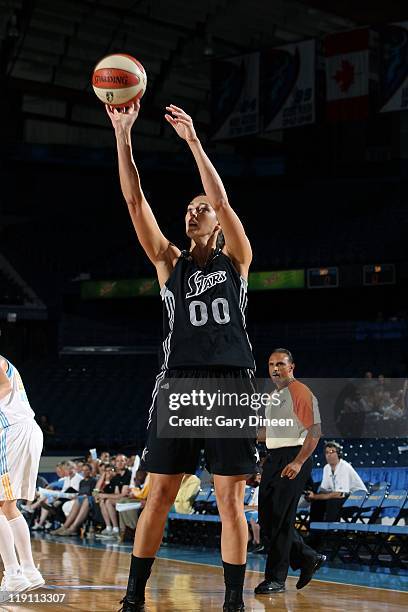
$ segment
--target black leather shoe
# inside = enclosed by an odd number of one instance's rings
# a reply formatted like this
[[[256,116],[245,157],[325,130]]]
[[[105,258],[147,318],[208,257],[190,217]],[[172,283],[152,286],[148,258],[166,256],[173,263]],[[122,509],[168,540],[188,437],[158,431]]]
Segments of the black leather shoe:
[[[145,607],[144,602],[141,601],[137,602],[131,602],[125,597],[119,602],[124,605],[120,608],[119,612],[145,612]]]
[[[301,589],[305,587],[311,580],[314,574],[323,564],[326,560],[327,556],[318,553],[315,563],[304,567],[301,570],[300,576],[296,586],[297,589]]]
[[[266,594],[271,594],[280,593],[285,591],[285,584],[274,581],[263,580],[254,590],[255,594],[261,595]]]
[[[258,545],[250,551],[251,553],[256,554],[267,554],[266,548],[261,544]]]

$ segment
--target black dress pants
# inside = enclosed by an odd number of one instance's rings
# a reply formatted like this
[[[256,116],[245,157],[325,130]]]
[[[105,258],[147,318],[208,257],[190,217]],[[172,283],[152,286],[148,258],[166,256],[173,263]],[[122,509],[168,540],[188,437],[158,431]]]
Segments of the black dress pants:
[[[268,553],[265,571],[265,580],[284,583],[288,573],[289,566],[294,570],[313,564],[316,560],[317,554],[313,549],[306,545],[294,525],[295,521],[298,502],[307,482],[311,475],[312,459],[310,458],[305,462],[296,478],[291,480],[286,477],[282,478],[281,473],[285,466],[295,459],[301,447],[297,446],[269,450],[268,455],[264,463],[259,493],[258,510],[262,541]]]

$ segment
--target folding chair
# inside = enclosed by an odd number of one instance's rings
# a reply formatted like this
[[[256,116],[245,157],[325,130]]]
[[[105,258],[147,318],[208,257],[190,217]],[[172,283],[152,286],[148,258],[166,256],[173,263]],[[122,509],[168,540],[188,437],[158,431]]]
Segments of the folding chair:
[[[388,495],[384,500],[382,504],[381,510],[390,509],[395,509],[398,511],[392,526],[388,525],[369,525],[369,531],[375,539],[374,546],[372,550],[373,563],[379,564],[384,563],[388,565],[390,560],[393,565],[405,567],[401,560],[401,555],[406,549],[408,537],[408,526],[399,527],[397,524],[404,513],[404,506],[408,506],[408,490],[396,490]],[[381,559],[379,555],[387,555],[387,560]]]
[[[362,523],[369,524],[375,523],[379,516],[381,511],[381,507],[385,496],[385,489],[377,490],[367,496],[362,505],[359,513],[356,519],[356,522],[361,521]]]
[[[372,531],[368,528],[375,523],[380,515],[382,506],[385,496],[385,490],[372,492],[364,501],[355,523],[348,524],[343,542],[348,552],[354,561],[360,564],[362,556],[362,551],[368,552],[368,562],[371,563],[373,556],[373,548],[376,538],[372,536]]]
[[[205,488],[207,489],[200,489],[195,499],[193,504],[194,512],[199,513],[201,514],[206,508],[206,503],[213,489],[209,488]]]
[[[363,504],[367,497],[367,492],[364,490],[357,490],[350,494],[344,503],[341,510],[341,519],[348,523],[351,523],[356,521],[360,513]]]

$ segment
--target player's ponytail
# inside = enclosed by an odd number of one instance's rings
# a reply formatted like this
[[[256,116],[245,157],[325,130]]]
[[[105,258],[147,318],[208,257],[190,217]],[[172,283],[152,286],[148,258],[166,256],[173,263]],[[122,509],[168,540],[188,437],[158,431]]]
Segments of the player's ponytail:
[[[223,233],[221,229],[220,229],[217,236],[216,245],[216,250],[222,250],[225,245],[225,238]]]

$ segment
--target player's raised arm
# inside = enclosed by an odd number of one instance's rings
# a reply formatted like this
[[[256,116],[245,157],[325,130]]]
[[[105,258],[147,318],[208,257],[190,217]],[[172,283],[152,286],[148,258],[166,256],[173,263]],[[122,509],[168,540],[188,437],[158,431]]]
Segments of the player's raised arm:
[[[252,261],[252,250],[241,221],[229,203],[223,183],[218,173],[205,152],[196,134],[193,123],[192,118],[180,108],[174,105],[165,108],[169,111],[165,116],[166,120],[171,124],[179,136],[188,143],[198,167],[204,190],[218,217],[225,239],[227,253],[235,263],[247,269]]]
[[[160,229],[153,213],[144,195],[141,185],[139,174],[132,155],[131,129],[139,113],[140,105],[138,100],[127,110],[114,109],[106,105],[106,110],[114,128],[117,144],[120,181],[122,192],[128,206],[129,212],[139,241],[152,263],[156,266],[162,262],[169,262],[179,255],[180,251],[165,238]]]

